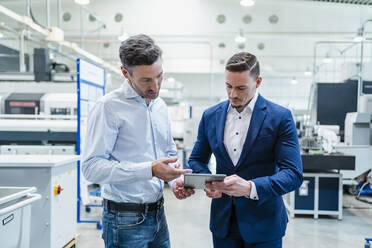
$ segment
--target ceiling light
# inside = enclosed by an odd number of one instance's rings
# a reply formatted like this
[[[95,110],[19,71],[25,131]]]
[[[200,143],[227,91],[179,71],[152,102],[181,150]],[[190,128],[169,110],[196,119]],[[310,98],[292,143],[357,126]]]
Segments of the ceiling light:
[[[359,28],[357,34],[357,36],[353,39],[355,43],[356,42],[360,42],[366,39],[363,37],[363,29],[361,28]]]
[[[295,85],[299,83],[298,82],[294,76],[291,81],[291,84]]]
[[[250,7],[255,5],[255,4],[254,0],[241,0],[240,3],[241,6],[246,7]]]
[[[244,37],[244,33],[242,29],[240,29],[239,33],[235,38],[235,42],[241,44],[241,43],[245,43],[246,42],[246,38]]]
[[[75,0],[75,3],[81,5],[88,5],[90,2],[90,0]]]
[[[118,40],[123,41],[124,41],[129,38],[129,36],[125,31],[122,35],[118,36]]]
[[[4,36],[4,34],[0,32],[0,38],[3,38]]]
[[[327,53],[325,58],[323,59],[323,63],[328,64],[332,63],[333,59],[332,61],[332,57],[331,59],[329,53]]]
[[[311,72],[309,67],[307,67],[305,72],[304,73],[305,76],[311,76],[312,74],[312,72]]]
[[[361,36],[358,36],[354,38],[353,41],[356,42],[360,42],[364,40],[365,39]]]

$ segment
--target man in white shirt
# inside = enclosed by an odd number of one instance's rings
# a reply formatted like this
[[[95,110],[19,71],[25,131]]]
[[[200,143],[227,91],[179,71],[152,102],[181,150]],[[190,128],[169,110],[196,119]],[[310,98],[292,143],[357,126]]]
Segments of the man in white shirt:
[[[211,173],[207,166],[212,152],[216,158],[218,174],[228,175],[223,182],[207,183],[206,195],[212,199],[210,229],[213,234],[213,243],[215,248],[281,248],[288,218],[281,196],[299,187],[302,182],[302,165],[296,128],[290,111],[263,98],[257,91],[262,81],[257,58],[250,53],[242,52],[234,55],[228,60],[225,73],[226,77],[226,88],[229,100],[216,105],[205,111],[199,125],[198,136],[188,164],[194,173]]]
[[[163,206],[163,191],[164,183],[175,179],[182,175],[192,171],[182,169],[177,166],[173,167],[169,165],[176,162],[177,150],[171,134],[167,107],[164,101],[158,97],[163,77],[162,52],[150,37],[143,35],[135,35],[122,42],[119,51],[119,55],[122,64],[121,68],[125,81],[120,88],[109,93],[97,101],[88,118],[86,137],[86,144],[83,156],[82,172],[89,181],[100,184],[103,188],[102,195],[104,199],[103,230],[102,236],[104,240],[106,248],[116,247],[141,248],[145,247],[154,248],[170,248],[169,234]],[[173,192],[178,199],[183,199],[193,194],[193,190],[183,188],[183,182],[179,180],[172,184]]]

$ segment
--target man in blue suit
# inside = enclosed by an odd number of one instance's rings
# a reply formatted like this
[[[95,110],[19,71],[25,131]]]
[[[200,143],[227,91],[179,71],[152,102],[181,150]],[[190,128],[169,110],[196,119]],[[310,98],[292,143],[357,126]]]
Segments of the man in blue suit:
[[[208,197],[213,198],[211,208],[210,229],[213,235],[214,248],[226,247],[273,248],[282,247],[282,238],[285,234],[288,219],[285,207],[281,196],[298,188],[302,182],[302,165],[297,134],[293,119],[290,111],[263,98],[257,91],[262,81],[260,74],[259,63],[253,54],[242,52],[232,56],[228,61],[226,67],[226,87],[229,99],[210,108],[205,111],[199,125],[198,137],[189,160],[189,165],[195,173],[211,173],[208,166],[212,152],[216,158],[218,174],[228,175],[223,182],[208,183],[205,190]]]

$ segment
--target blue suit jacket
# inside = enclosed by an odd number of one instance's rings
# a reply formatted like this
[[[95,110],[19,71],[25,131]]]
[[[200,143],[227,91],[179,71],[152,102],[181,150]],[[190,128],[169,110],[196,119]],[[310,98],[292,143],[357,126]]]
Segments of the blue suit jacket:
[[[285,108],[268,101],[259,95],[254,108],[249,129],[238,164],[234,166],[224,146],[224,129],[229,101],[225,101],[210,108],[205,111],[199,125],[198,136],[189,160],[189,165],[194,173],[211,173],[207,166],[212,152],[216,158],[218,174],[237,175],[247,180],[251,180],[255,183],[259,199],[258,201],[249,199],[245,197],[233,197],[223,194],[222,198],[212,200],[210,226],[212,233],[216,236],[222,238],[226,237],[229,227],[232,204],[234,202],[239,229],[244,240],[249,243],[263,242],[278,239],[284,236],[288,220],[284,204],[281,196],[299,187],[302,182],[302,165],[297,134],[291,112]]]

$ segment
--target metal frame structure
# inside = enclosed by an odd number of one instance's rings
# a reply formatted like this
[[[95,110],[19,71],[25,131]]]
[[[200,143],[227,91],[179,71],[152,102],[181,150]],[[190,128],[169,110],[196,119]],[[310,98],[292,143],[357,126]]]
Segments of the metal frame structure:
[[[81,84],[85,84],[102,90],[102,95],[106,94],[105,93],[106,79],[106,71],[102,68],[100,68],[104,70],[104,77],[103,82],[104,80],[103,86],[86,80],[82,79],[81,74],[81,69],[80,67],[81,61],[84,61],[98,67],[97,65],[91,63],[86,60],[79,58],[77,61],[77,86],[78,98],[77,105],[78,103],[77,110],[77,126],[78,124],[77,132],[77,155],[81,155],[81,148],[82,144],[81,137],[81,117],[82,111],[81,107],[81,102],[87,100],[82,98],[82,91]],[[81,214],[80,209],[82,200],[81,193],[81,189],[80,185],[81,185],[80,161],[78,161],[78,165],[77,176],[78,180],[77,187],[77,223],[96,223],[97,230],[102,228],[101,220],[81,220]],[[87,210],[91,207],[103,207],[103,204],[97,205],[93,204],[85,205]]]
[[[315,179],[314,190],[314,210],[299,210],[295,209],[295,191],[290,192],[289,195],[289,209],[290,217],[293,218],[295,217],[295,214],[305,214],[314,215],[314,219],[318,219],[319,215],[337,215],[339,220],[343,219],[342,218],[342,207],[343,195],[342,178],[342,174],[328,173],[304,173],[303,176],[306,177],[312,177]],[[339,178],[339,185],[338,206],[338,210],[336,211],[327,211],[319,210],[319,179],[320,177],[327,178]]]

